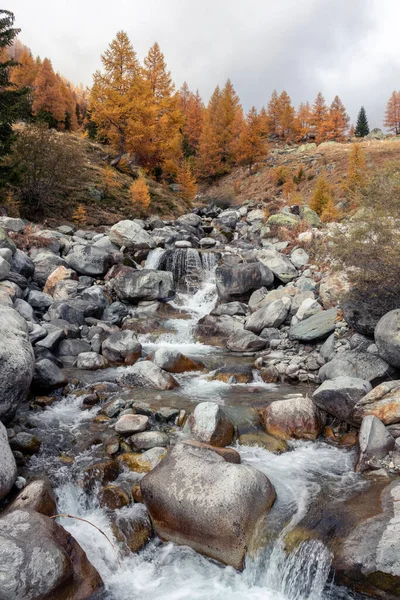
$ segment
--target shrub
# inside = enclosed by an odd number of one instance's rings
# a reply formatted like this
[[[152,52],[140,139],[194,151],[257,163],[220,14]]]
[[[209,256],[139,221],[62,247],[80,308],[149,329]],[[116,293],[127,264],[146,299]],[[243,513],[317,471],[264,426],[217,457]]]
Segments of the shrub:
[[[102,170],[102,184],[103,188],[104,196],[109,197],[114,197],[117,195],[121,188],[116,171],[109,164]]]
[[[302,166],[299,166],[294,176],[293,177],[293,182],[297,185],[306,178],[305,173],[305,172]]]
[[[86,225],[87,219],[87,215],[86,210],[83,205],[79,205],[73,214],[72,218],[75,224],[81,226],[82,226]]]
[[[147,215],[148,209],[150,205],[151,200],[148,185],[143,177],[140,177],[131,184],[129,190],[132,202],[136,211],[142,215]]]
[[[400,289],[399,267],[400,263],[400,168],[394,164],[389,164],[374,173],[360,195],[360,210],[352,218],[346,228],[337,228],[330,242],[332,255],[336,263],[347,271],[352,288],[347,299],[362,304],[367,312],[377,319],[390,310],[399,307]]]
[[[81,151],[77,145],[73,144],[69,136],[52,131],[44,124],[38,125],[28,125],[23,128],[17,137],[11,158],[13,168],[17,178],[16,188],[21,205],[21,215],[29,219],[43,216],[47,207],[52,206],[61,198],[66,198],[77,185],[83,186],[86,182],[85,160]]]
[[[275,167],[272,171],[272,180],[274,184],[278,187],[282,186],[284,183],[290,179],[290,171],[288,167],[284,166],[277,166],[279,167]]]
[[[333,203],[333,189],[331,185],[326,179],[325,173],[321,173],[316,183],[312,197],[309,204],[310,208],[316,212],[320,216],[321,216],[326,207]]]

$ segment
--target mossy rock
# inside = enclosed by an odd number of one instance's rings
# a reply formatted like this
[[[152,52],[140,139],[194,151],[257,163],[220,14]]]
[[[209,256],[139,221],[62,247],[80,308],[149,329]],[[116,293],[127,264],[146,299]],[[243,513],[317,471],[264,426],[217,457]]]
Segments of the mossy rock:
[[[298,547],[298,546],[304,542],[307,542],[311,540],[316,539],[316,534],[312,531],[300,526],[299,526],[294,529],[290,531],[285,535],[284,540],[284,545],[285,551],[289,554],[295,551]]]
[[[320,227],[322,223],[320,218],[316,212],[307,206],[303,206],[300,210],[301,217],[304,222],[313,227]]]
[[[240,435],[238,440],[239,444],[247,446],[257,446],[265,449],[271,452],[281,453],[288,451],[288,445],[286,441],[278,439],[266,433],[259,431],[261,432],[249,433]]]
[[[297,226],[301,222],[298,216],[292,214],[276,213],[278,214],[272,215],[268,218],[267,225],[272,226],[285,227],[289,227],[289,228]]]

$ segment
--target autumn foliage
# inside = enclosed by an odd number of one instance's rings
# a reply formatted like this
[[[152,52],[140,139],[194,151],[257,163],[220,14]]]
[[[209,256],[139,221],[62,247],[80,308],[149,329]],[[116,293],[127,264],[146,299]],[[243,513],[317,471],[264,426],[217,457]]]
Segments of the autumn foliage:
[[[145,215],[147,212],[150,205],[151,200],[148,185],[143,177],[138,177],[131,185],[129,190],[133,206],[138,213]]]
[[[189,161],[183,161],[179,168],[177,176],[177,182],[181,187],[180,193],[183,199],[190,203],[195,197],[197,189],[197,185],[195,177],[193,176],[191,167]]]
[[[333,204],[333,189],[330,183],[327,181],[325,173],[321,173],[317,180],[309,205],[311,209],[315,211],[319,216],[322,216],[323,212],[328,210],[331,211]]]
[[[384,126],[386,127],[396,135],[400,134],[400,91],[394,91],[388,101],[385,114]]]

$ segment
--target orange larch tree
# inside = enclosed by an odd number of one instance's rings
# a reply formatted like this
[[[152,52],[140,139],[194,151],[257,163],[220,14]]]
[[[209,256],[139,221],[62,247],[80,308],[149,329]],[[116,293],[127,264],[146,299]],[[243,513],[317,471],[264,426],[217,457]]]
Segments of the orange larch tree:
[[[212,112],[209,105],[205,112],[202,132],[200,136],[198,151],[197,153],[195,166],[196,174],[199,179],[214,179],[221,174],[221,161],[222,155],[221,148],[212,120]]]
[[[196,196],[197,186],[196,180],[192,172],[191,163],[187,160],[182,161],[178,171],[176,181],[180,185],[181,189],[181,195],[183,199],[190,203]]]
[[[301,141],[302,140],[307,139],[311,132],[312,128],[312,110],[309,102],[301,103],[296,114],[296,125],[297,139]]]
[[[211,110],[213,125],[220,149],[221,157],[221,171],[226,173],[230,172],[235,162],[236,158],[237,145],[243,122],[243,113],[239,98],[229,78],[218,96],[214,97],[215,91],[211,99]]]
[[[64,103],[65,114],[64,121],[64,129],[70,131],[75,131],[78,129],[78,125],[76,109],[77,104],[75,95],[70,86],[69,82],[64,78],[60,77],[60,88]]]
[[[400,134],[400,91],[393,91],[393,92],[387,103],[384,122],[384,126],[386,127],[396,135]]]
[[[10,81],[17,86],[18,89],[26,87],[32,88],[38,69],[37,64],[28,48],[24,47],[18,56],[18,66],[11,69],[10,76]]]
[[[263,133],[263,122],[254,105],[247,114],[238,143],[237,159],[239,163],[248,166],[250,174],[255,163],[265,158],[268,152],[268,148]]]
[[[272,93],[270,100],[267,106],[268,128],[268,133],[272,135],[279,135],[280,106],[279,97],[275,89]]]
[[[342,141],[345,139],[346,133],[348,130],[350,119],[342,102],[338,96],[336,95],[329,109],[328,126],[327,139],[338,141]]]
[[[186,82],[185,81],[179,92],[179,105],[184,117],[183,134],[183,149],[185,156],[191,156],[196,155],[202,129],[205,107],[198,90],[193,94],[190,90]]]
[[[47,122],[52,127],[61,127],[65,118],[65,106],[60,87],[60,82],[54,71],[50,60],[45,58],[38,72],[34,82],[34,97],[32,107],[33,112],[38,118]]]
[[[323,141],[326,139],[327,131],[329,127],[329,112],[324,98],[321,92],[319,92],[314,102],[312,109],[312,123],[315,130],[317,144]]]
[[[291,103],[290,97],[286,91],[283,91],[280,95],[278,99],[278,115],[277,132],[280,137],[288,140],[293,139],[295,131],[295,111]]]

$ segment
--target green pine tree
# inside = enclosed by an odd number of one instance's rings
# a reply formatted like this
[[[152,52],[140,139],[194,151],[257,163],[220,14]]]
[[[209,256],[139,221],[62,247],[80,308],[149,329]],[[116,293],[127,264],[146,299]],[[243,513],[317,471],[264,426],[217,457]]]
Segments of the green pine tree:
[[[16,90],[14,86],[9,79],[11,67],[16,66],[18,63],[13,60],[9,59],[0,63],[0,158],[9,153],[13,139],[13,124],[19,117],[23,102],[23,100],[27,93],[28,89]],[[13,27],[14,23],[14,14],[9,11],[0,9],[0,51],[10,47],[20,30]]]
[[[355,136],[358,137],[364,137],[369,134],[370,131],[366,113],[365,108],[362,106],[360,110],[357,118],[357,122],[355,132]]]

